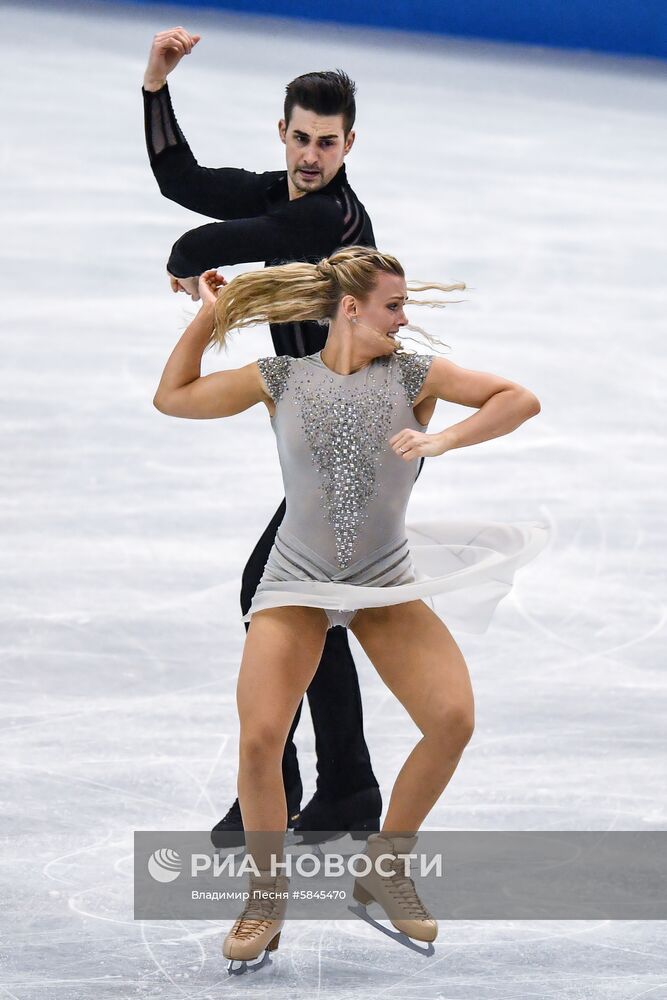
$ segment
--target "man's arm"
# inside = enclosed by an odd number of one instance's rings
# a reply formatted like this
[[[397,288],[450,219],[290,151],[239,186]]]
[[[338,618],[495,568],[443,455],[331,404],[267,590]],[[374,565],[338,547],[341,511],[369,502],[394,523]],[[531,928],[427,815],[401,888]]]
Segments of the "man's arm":
[[[187,208],[216,219],[241,218],[256,215],[263,211],[262,195],[266,182],[263,175],[233,168],[210,169],[198,164],[175,117],[166,78],[183,56],[189,54],[200,39],[199,35],[190,35],[182,26],[159,33],[154,37],[142,87],[146,144],[151,167],[163,195]]]
[[[327,255],[340,243],[343,225],[342,209],[332,197],[313,194],[283,204],[275,210],[262,216],[205,225],[186,233],[174,244],[167,266],[169,273],[178,277],[188,277],[200,274],[207,269],[233,264],[271,260],[291,261],[309,258],[319,259]]]

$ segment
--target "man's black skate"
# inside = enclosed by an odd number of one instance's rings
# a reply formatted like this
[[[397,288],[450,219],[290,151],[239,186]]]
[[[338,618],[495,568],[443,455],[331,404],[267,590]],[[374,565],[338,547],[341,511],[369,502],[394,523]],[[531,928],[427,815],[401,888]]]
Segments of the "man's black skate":
[[[238,797],[232,805],[225,816],[218,822],[211,832],[211,841],[216,848],[230,848],[244,845],[245,841],[243,824]],[[290,791],[287,799],[288,815],[287,828],[292,828],[300,813],[301,798],[303,790],[301,784]]]
[[[294,834],[299,837],[301,842],[309,844],[321,842],[347,831],[364,831],[363,838],[358,836],[354,839],[366,839],[366,834],[379,831],[382,806],[382,799],[378,786],[372,786],[342,798],[333,799],[317,791],[301,812],[294,825]]]

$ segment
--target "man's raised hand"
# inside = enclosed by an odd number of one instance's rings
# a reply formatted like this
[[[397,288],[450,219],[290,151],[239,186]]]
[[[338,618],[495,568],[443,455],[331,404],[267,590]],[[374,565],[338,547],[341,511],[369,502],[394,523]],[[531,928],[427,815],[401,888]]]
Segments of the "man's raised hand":
[[[150,91],[158,91],[166,82],[166,77],[177,65],[184,56],[189,54],[200,39],[201,35],[192,35],[181,26],[177,26],[158,33],[154,36],[144,77],[144,89]]]

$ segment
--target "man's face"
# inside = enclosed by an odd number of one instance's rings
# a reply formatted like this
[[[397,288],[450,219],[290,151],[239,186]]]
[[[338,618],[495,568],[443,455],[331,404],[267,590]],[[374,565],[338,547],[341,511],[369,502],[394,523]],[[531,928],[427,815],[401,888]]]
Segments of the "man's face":
[[[328,184],[338,172],[354,141],[355,134],[352,130],[345,138],[342,114],[325,116],[307,110],[297,105],[293,108],[289,126],[282,119],[279,123],[279,135],[286,148],[286,160],[291,198],[295,198],[319,190]]]

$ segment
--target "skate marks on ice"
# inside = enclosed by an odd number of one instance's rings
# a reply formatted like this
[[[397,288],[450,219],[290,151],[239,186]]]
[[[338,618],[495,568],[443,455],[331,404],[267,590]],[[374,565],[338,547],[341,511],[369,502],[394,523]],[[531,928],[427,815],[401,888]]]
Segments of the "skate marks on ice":
[[[598,657],[612,657],[659,635],[667,622],[667,607],[659,553],[663,548],[662,527],[658,524],[651,525],[628,513],[589,511],[576,516],[560,516],[553,510],[541,505],[541,516],[549,523],[551,540],[541,566],[529,568],[517,582],[509,600],[524,621],[543,635],[546,640],[579,655],[578,665]]]

